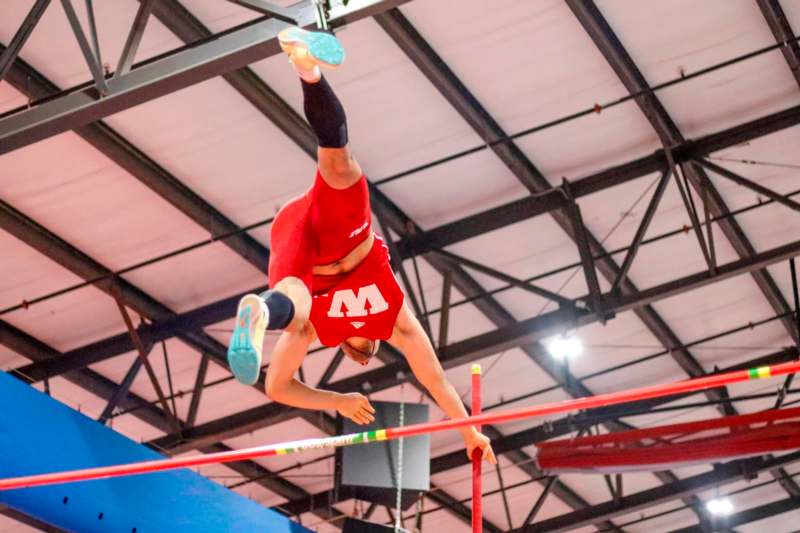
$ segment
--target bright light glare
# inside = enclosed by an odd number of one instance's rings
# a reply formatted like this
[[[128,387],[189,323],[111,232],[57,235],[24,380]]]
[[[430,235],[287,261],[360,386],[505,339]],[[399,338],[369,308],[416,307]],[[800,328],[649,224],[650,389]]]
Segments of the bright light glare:
[[[716,498],[706,502],[706,507],[709,512],[714,515],[728,515],[732,513],[734,508],[732,502],[727,498]]]
[[[583,344],[576,336],[565,337],[559,335],[551,340],[547,346],[550,353],[554,358],[561,360],[573,358],[579,356],[583,353]]]

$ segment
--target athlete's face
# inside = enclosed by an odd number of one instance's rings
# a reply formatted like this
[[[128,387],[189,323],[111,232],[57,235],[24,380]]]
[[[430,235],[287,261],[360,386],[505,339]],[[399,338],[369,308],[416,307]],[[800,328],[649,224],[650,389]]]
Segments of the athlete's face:
[[[379,345],[379,341],[358,337],[351,337],[341,344],[341,347],[344,353],[350,358],[363,366],[367,365],[372,356],[377,352]]]

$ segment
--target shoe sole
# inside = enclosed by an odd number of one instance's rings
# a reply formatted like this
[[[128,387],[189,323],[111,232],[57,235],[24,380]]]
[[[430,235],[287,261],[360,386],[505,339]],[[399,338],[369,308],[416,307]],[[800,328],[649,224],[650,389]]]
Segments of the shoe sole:
[[[258,380],[261,368],[261,351],[254,346],[252,340],[255,328],[259,327],[260,311],[260,303],[256,300],[260,297],[253,295],[247,295],[240,301],[235,326],[229,347],[227,356],[230,369],[238,381],[247,385],[254,385]]]
[[[294,46],[301,45],[306,48],[312,57],[319,62],[327,65],[331,67],[335,67],[342,64],[345,56],[343,47],[337,38],[330,34],[322,32],[312,32],[296,29],[287,35],[290,39],[282,41],[285,44]]]

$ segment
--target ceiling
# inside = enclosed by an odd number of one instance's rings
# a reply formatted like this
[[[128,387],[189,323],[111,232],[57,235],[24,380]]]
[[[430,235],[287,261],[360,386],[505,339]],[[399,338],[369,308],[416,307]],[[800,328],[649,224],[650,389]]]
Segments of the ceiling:
[[[409,283],[403,288],[426,318],[449,378],[460,394],[469,393],[471,363],[482,363],[484,405],[522,406],[687,379],[770,356],[796,358],[797,330],[789,257],[799,254],[800,217],[789,200],[799,192],[800,54],[795,39],[780,48],[780,31],[800,27],[800,4],[783,0],[558,1],[414,0],[336,29],[349,55],[344,67],[326,74],[347,112],[352,148],[371,182],[375,227],[395,242]],[[4,370],[23,369],[33,385],[92,418],[101,418],[118,386],[131,376],[129,393],[103,417],[114,430],[175,455],[329,435],[332,418],[279,410],[260,390],[235,383],[222,363],[238,296],[264,285],[270,219],[284,202],[308,188],[315,169],[313,139],[303,121],[300,85],[279,54],[237,72],[204,81],[14,150],[0,149],[0,365]],[[791,532],[797,524],[800,464],[789,463],[745,481],[721,478],[682,500],[678,495],[602,515],[602,505],[614,499],[603,475],[568,474],[553,481],[533,524],[571,523],[581,509],[598,510],[598,518],[569,531],[673,531],[707,519],[702,500],[729,493],[741,520],[734,530]],[[337,531],[336,517],[358,512],[353,499],[328,504],[334,462],[323,451],[198,470],[251,499],[296,515],[314,531]],[[0,127],[46,95],[85,84],[93,78],[60,3],[51,3],[0,86]],[[498,470],[485,473],[487,530],[520,529],[548,483],[531,460],[535,441],[550,437],[540,418],[487,429],[499,443],[512,434]],[[143,33],[137,63],[261,19],[259,13],[222,0],[160,0]],[[656,406],[634,417],[621,410],[593,425],[603,432],[772,409],[781,381],[744,383]],[[467,530],[471,470],[460,455],[459,435],[435,433],[432,437],[433,491],[423,501],[422,531]],[[373,400],[429,401],[422,391],[396,377],[397,353],[389,351],[365,369],[336,356],[336,350],[316,347],[303,364],[303,380],[336,388],[371,383]],[[168,322],[160,339],[140,329],[161,387],[185,424],[183,441],[176,441],[146,372],[140,371],[116,297],[136,324]],[[128,0],[94,4],[102,61],[113,72],[140,3]],[[622,476],[626,496],[713,472],[711,464]],[[565,367],[546,353],[544,339],[571,330],[584,342],[585,353]],[[664,175],[667,184],[619,291],[610,291]],[[35,1],[4,1],[0,42],[7,47]],[[714,261],[709,267],[677,183],[686,184]],[[785,204],[689,160],[700,157],[781,196]],[[0,516],[0,532],[37,530],[24,515]],[[581,318],[544,325],[575,304]],[[591,254],[598,278],[596,293],[584,274]],[[568,194],[574,194],[584,224],[574,226]],[[84,29],[89,27],[85,2],[73,2]],[[673,157],[686,181],[665,174]],[[387,510],[376,508],[370,518],[389,522]],[[447,316],[446,339],[440,336],[442,316]],[[552,293],[569,300],[559,310]]]

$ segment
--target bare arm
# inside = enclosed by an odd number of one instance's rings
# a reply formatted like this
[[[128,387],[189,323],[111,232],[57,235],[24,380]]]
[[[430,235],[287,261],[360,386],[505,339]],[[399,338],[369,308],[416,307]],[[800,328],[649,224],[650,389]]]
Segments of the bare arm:
[[[415,376],[429,392],[438,405],[452,419],[466,418],[468,414],[459,396],[447,379],[430,341],[419,322],[410,311],[405,304],[398,316],[393,335],[389,341],[403,352]],[[493,452],[489,444],[489,440],[472,426],[460,429],[467,447],[467,453],[471,456],[473,450],[478,446],[483,452],[483,457],[494,464],[496,460]]]
[[[309,326],[295,332],[286,331],[282,333],[273,351],[267,374],[266,393],[273,400],[296,407],[316,410],[335,409],[341,414],[360,424],[365,424],[374,420],[374,411],[365,396],[357,393],[344,394],[313,388],[301,382],[294,377],[308,351],[308,347],[313,339],[313,333]]]

